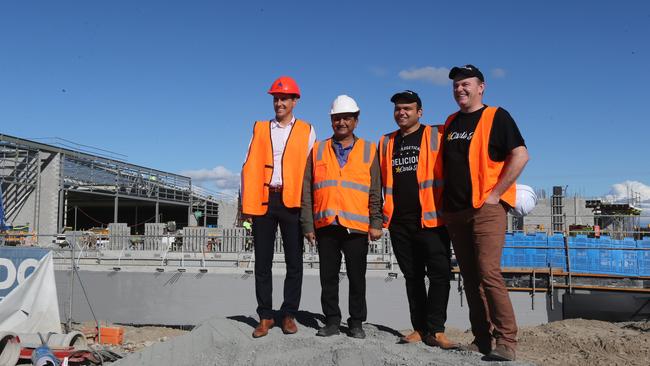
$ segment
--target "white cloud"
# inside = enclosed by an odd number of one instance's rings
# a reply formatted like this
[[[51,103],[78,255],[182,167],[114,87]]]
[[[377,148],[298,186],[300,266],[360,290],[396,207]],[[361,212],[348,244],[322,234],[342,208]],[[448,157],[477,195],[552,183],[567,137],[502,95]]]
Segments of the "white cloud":
[[[626,203],[630,202],[634,204],[635,207],[642,210],[640,221],[640,225],[643,226],[650,225],[650,186],[638,181],[624,181],[624,182],[613,184],[608,194],[604,198],[605,200],[616,203]]]
[[[504,78],[506,75],[506,70],[501,68],[495,68],[491,70],[491,74],[493,78]]]
[[[407,70],[403,70],[398,73],[399,77],[404,80],[417,80],[431,83],[437,85],[447,85],[450,81],[448,77],[450,69],[443,67],[438,68],[430,66],[420,68],[412,68]]]
[[[638,181],[625,181],[621,183],[613,184],[609,193],[604,197],[608,200],[614,202],[628,201],[628,199],[638,197],[641,202],[650,203],[650,186]]]
[[[222,166],[216,166],[215,168],[209,169],[189,170],[181,172],[181,174],[192,178],[193,182],[202,183],[210,188],[209,185],[221,191],[231,192],[235,192],[238,190],[240,183],[240,177],[238,173],[234,173]]]

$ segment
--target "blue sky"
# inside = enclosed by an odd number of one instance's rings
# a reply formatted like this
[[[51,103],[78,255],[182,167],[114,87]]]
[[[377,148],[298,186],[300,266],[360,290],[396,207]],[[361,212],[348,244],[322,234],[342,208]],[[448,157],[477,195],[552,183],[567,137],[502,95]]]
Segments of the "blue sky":
[[[271,98],[265,91],[279,75],[292,75],[304,92],[295,115],[314,123],[319,138],[329,137],[328,107],[338,93],[355,97],[362,111],[357,135],[374,140],[395,128],[389,96],[403,89],[417,90],[424,102],[424,123],[442,123],[456,108],[446,74],[451,66],[472,63],[484,71],[487,83],[485,103],[503,106],[514,116],[526,140],[532,158],[519,182],[542,188],[565,184],[571,192],[592,196],[608,194],[616,182],[633,181],[650,186],[648,155],[649,119],[643,112],[650,101],[650,7],[646,1],[595,2],[591,1],[478,1],[452,2],[416,1],[402,3],[391,1],[358,2],[346,1],[310,2],[123,1],[2,1],[0,14],[0,132],[25,138],[57,137],[125,154],[128,162],[195,176],[195,182],[217,190],[234,189],[255,119],[273,118]]]

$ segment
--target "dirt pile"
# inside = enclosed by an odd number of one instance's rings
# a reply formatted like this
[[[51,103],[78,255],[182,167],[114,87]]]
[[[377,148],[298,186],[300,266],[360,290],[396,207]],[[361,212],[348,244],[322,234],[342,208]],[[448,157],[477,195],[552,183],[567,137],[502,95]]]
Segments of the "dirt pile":
[[[252,330],[252,320],[246,323],[225,319],[216,319],[210,326],[215,334],[213,345],[204,352],[197,352],[188,365],[203,364],[234,364],[238,365],[255,364],[302,364],[325,365],[370,364],[386,365],[469,364],[492,364],[480,360],[480,356],[458,352],[447,352],[422,345],[396,345],[398,332],[378,325],[364,324],[368,337],[365,341],[354,340],[344,335],[327,338],[314,337],[315,329],[302,325],[297,336],[284,336],[279,329],[273,329],[269,336],[255,341],[248,335]],[[517,355],[520,362],[541,365],[650,365],[650,322],[611,323],[591,320],[573,319],[560,321],[533,327],[522,327],[519,334],[520,342]],[[158,347],[156,354],[170,346],[160,344],[174,342],[176,336],[187,334],[185,330],[157,327],[125,327],[125,344],[114,350],[127,354],[135,354]],[[448,334],[451,339],[464,343],[470,342],[472,338],[471,332],[448,328]]]
[[[592,320],[570,319],[522,329],[520,333],[520,346],[519,357],[539,364],[550,365],[650,365],[650,322],[620,323],[612,323]]]

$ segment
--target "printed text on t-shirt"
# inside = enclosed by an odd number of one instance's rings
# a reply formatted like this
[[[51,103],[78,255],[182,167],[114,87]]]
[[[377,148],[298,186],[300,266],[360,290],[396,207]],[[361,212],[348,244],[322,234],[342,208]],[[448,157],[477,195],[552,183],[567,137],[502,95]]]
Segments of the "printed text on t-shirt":
[[[417,170],[419,154],[420,147],[412,145],[402,146],[399,150],[399,156],[392,158],[392,164],[394,172],[398,174],[404,172],[415,171]]]
[[[461,132],[453,132],[449,133],[447,137],[447,141],[451,141],[459,139],[471,140],[473,136],[474,132],[466,133],[468,132],[465,131]]]

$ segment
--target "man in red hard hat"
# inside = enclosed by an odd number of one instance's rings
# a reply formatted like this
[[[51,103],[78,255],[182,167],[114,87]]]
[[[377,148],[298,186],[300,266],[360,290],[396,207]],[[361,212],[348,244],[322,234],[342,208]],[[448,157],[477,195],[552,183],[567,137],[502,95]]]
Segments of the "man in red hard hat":
[[[294,117],[293,110],[301,95],[298,85],[291,77],[283,76],[274,81],[268,93],[272,95],[275,118],[269,121],[256,121],[246,160],[243,165],[241,176],[241,191],[242,213],[251,216],[253,220],[252,232],[254,240],[255,268],[255,283],[257,303],[257,312],[261,320],[253,333],[253,338],[264,337],[275,324],[272,306],[272,265],[277,227],[280,227],[286,265],[286,275],[284,283],[284,300],[280,310],[282,314],[281,328],[286,335],[297,332],[295,318],[300,302],[303,270],[302,255],[303,242],[299,219],[303,177],[308,155],[315,141],[315,130],[310,124]]]

